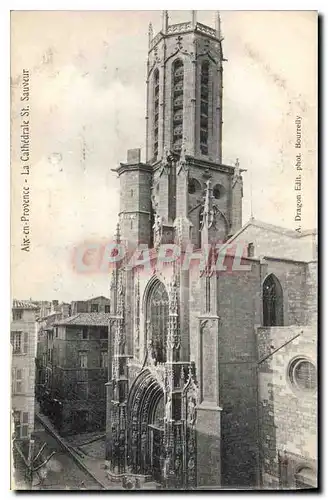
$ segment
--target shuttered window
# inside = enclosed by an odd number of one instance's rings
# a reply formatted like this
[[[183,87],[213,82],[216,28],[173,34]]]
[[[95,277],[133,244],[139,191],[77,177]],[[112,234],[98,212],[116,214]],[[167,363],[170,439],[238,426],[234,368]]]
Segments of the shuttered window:
[[[13,373],[13,393],[16,394],[20,394],[24,392],[23,390],[23,386],[24,370],[22,369],[14,368]]]
[[[29,437],[28,436],[29,418],[29,413],[15,410],[14,409],[13,416],[15,432],[15,437],[16,439]]]

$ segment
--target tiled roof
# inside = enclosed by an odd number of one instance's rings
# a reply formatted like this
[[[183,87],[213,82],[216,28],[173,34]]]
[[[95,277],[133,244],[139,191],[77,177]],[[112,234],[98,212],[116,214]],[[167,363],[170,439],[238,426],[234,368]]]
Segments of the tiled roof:
[[[109,326],[109,320],[111,315],[108,313],[79,313],[75,315],[54,323],[54,325],[65,325],[69,326],[69,325],[92,326]]]
[[[26,300],[19,300],[13,299],[13,309],[27,309],[38,310],[39,308],[40,307],[36,304],[30,301]]]
[[[315,229],[302,231],[302,234],[297,231],[278,226],[268,223],[252,218],[246,223],[246,224],[239,229],[236,233],[231,236],[223,246],[221,250],[222,250],[227,246],[233,241],[251,225],[274,232],[288,236],[292,238],[299,238],[311,234],[316,234],[317,232]]]

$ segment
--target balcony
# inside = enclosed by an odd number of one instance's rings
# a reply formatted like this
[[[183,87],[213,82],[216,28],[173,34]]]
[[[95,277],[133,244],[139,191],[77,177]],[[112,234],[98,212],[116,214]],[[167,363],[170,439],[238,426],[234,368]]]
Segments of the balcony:
[[[168,26],[167,32],[168,34],[175,33],[179,33],[191,30],[192,29],[192,25],[190,21],[186,22],[183,22]]]

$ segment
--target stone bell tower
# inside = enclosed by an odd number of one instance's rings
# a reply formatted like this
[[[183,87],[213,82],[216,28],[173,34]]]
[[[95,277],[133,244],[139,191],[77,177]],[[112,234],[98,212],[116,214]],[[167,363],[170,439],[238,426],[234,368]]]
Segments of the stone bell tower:
[[[210,180],[217,209],[215,225],[218,241],[224,241],[241,226],[241,217],[234,212],[241,210],[242,189],[234,188],[234,167],[222,164],[222,126],[223,56],[220,13],[215,13],[215,27],[210,27],[198,22],[196,11],[191,11],[190,20],[179,24],[169,24],[168,11],[162,11],[162,30],[154,37],[152,25],[149,26],[149,32],[147,72],[147,100],[146,163],[151,166],[153,171],[151,200],[154,214],[154,243],[170,243],[174,241],[189,240],[199,249],[201,245],[202,206],[208,180]]]
[[[222,123],[222,64],[223,60],[220,15],[216,13],[216,28],[211,28],[196,21],[196,11],[191,11],[191,21],[170,25],[167,11],[162,12],[162,29],[154,38],[151,24],[149,28],[149,48],[147,70],[147,161],[153,164],[166,157],[166,152],[180,153],[183,141],[187,153],[195,158],[209,159],[221,163]]]

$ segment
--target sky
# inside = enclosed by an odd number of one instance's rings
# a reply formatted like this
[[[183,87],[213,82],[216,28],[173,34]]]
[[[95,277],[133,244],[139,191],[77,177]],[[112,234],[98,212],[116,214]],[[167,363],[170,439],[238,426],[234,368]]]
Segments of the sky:
[[[112,169],[126,159],[126,149],[140,147],[145,159],[146,69],[149,21],[157,34],[161,25],[161,11],[47,11],[12,12],[11,45],[12,108],[11,115],[11,162],[12,194],[11,237],[12,259],[11,266],[12,296],[22,299],[71,301],[98,295],[109,295],[109,277],[106,273],[78,274],[72,267],[73,250],[85,241],[108,241],[113,237],[119,209],[119,181]],[[295,190],[296,134],[296,118],[300,115],[302,124],[302,230],[316,227],[317,137],[317,18],[315,12],[297,11],[223,11],[221,15],[224,53],[223,134],[223,163],[233,165],[238,156],[244,176],[243,223],[252,216],[263,221],[295,229],[296,194]],[[30,252],[21,251],[22,231],[21,217],[23,183],[19,158],[20,112],[23,68],[30,72],[30,126],[31,156],[29,182],[30,192]],[[169,11],[170,24],[191,19],[191,11]],[[215,12],[211,11],[198,11],[198,21],[214,27]],[[85,161],[81,156],[85,147]]]

